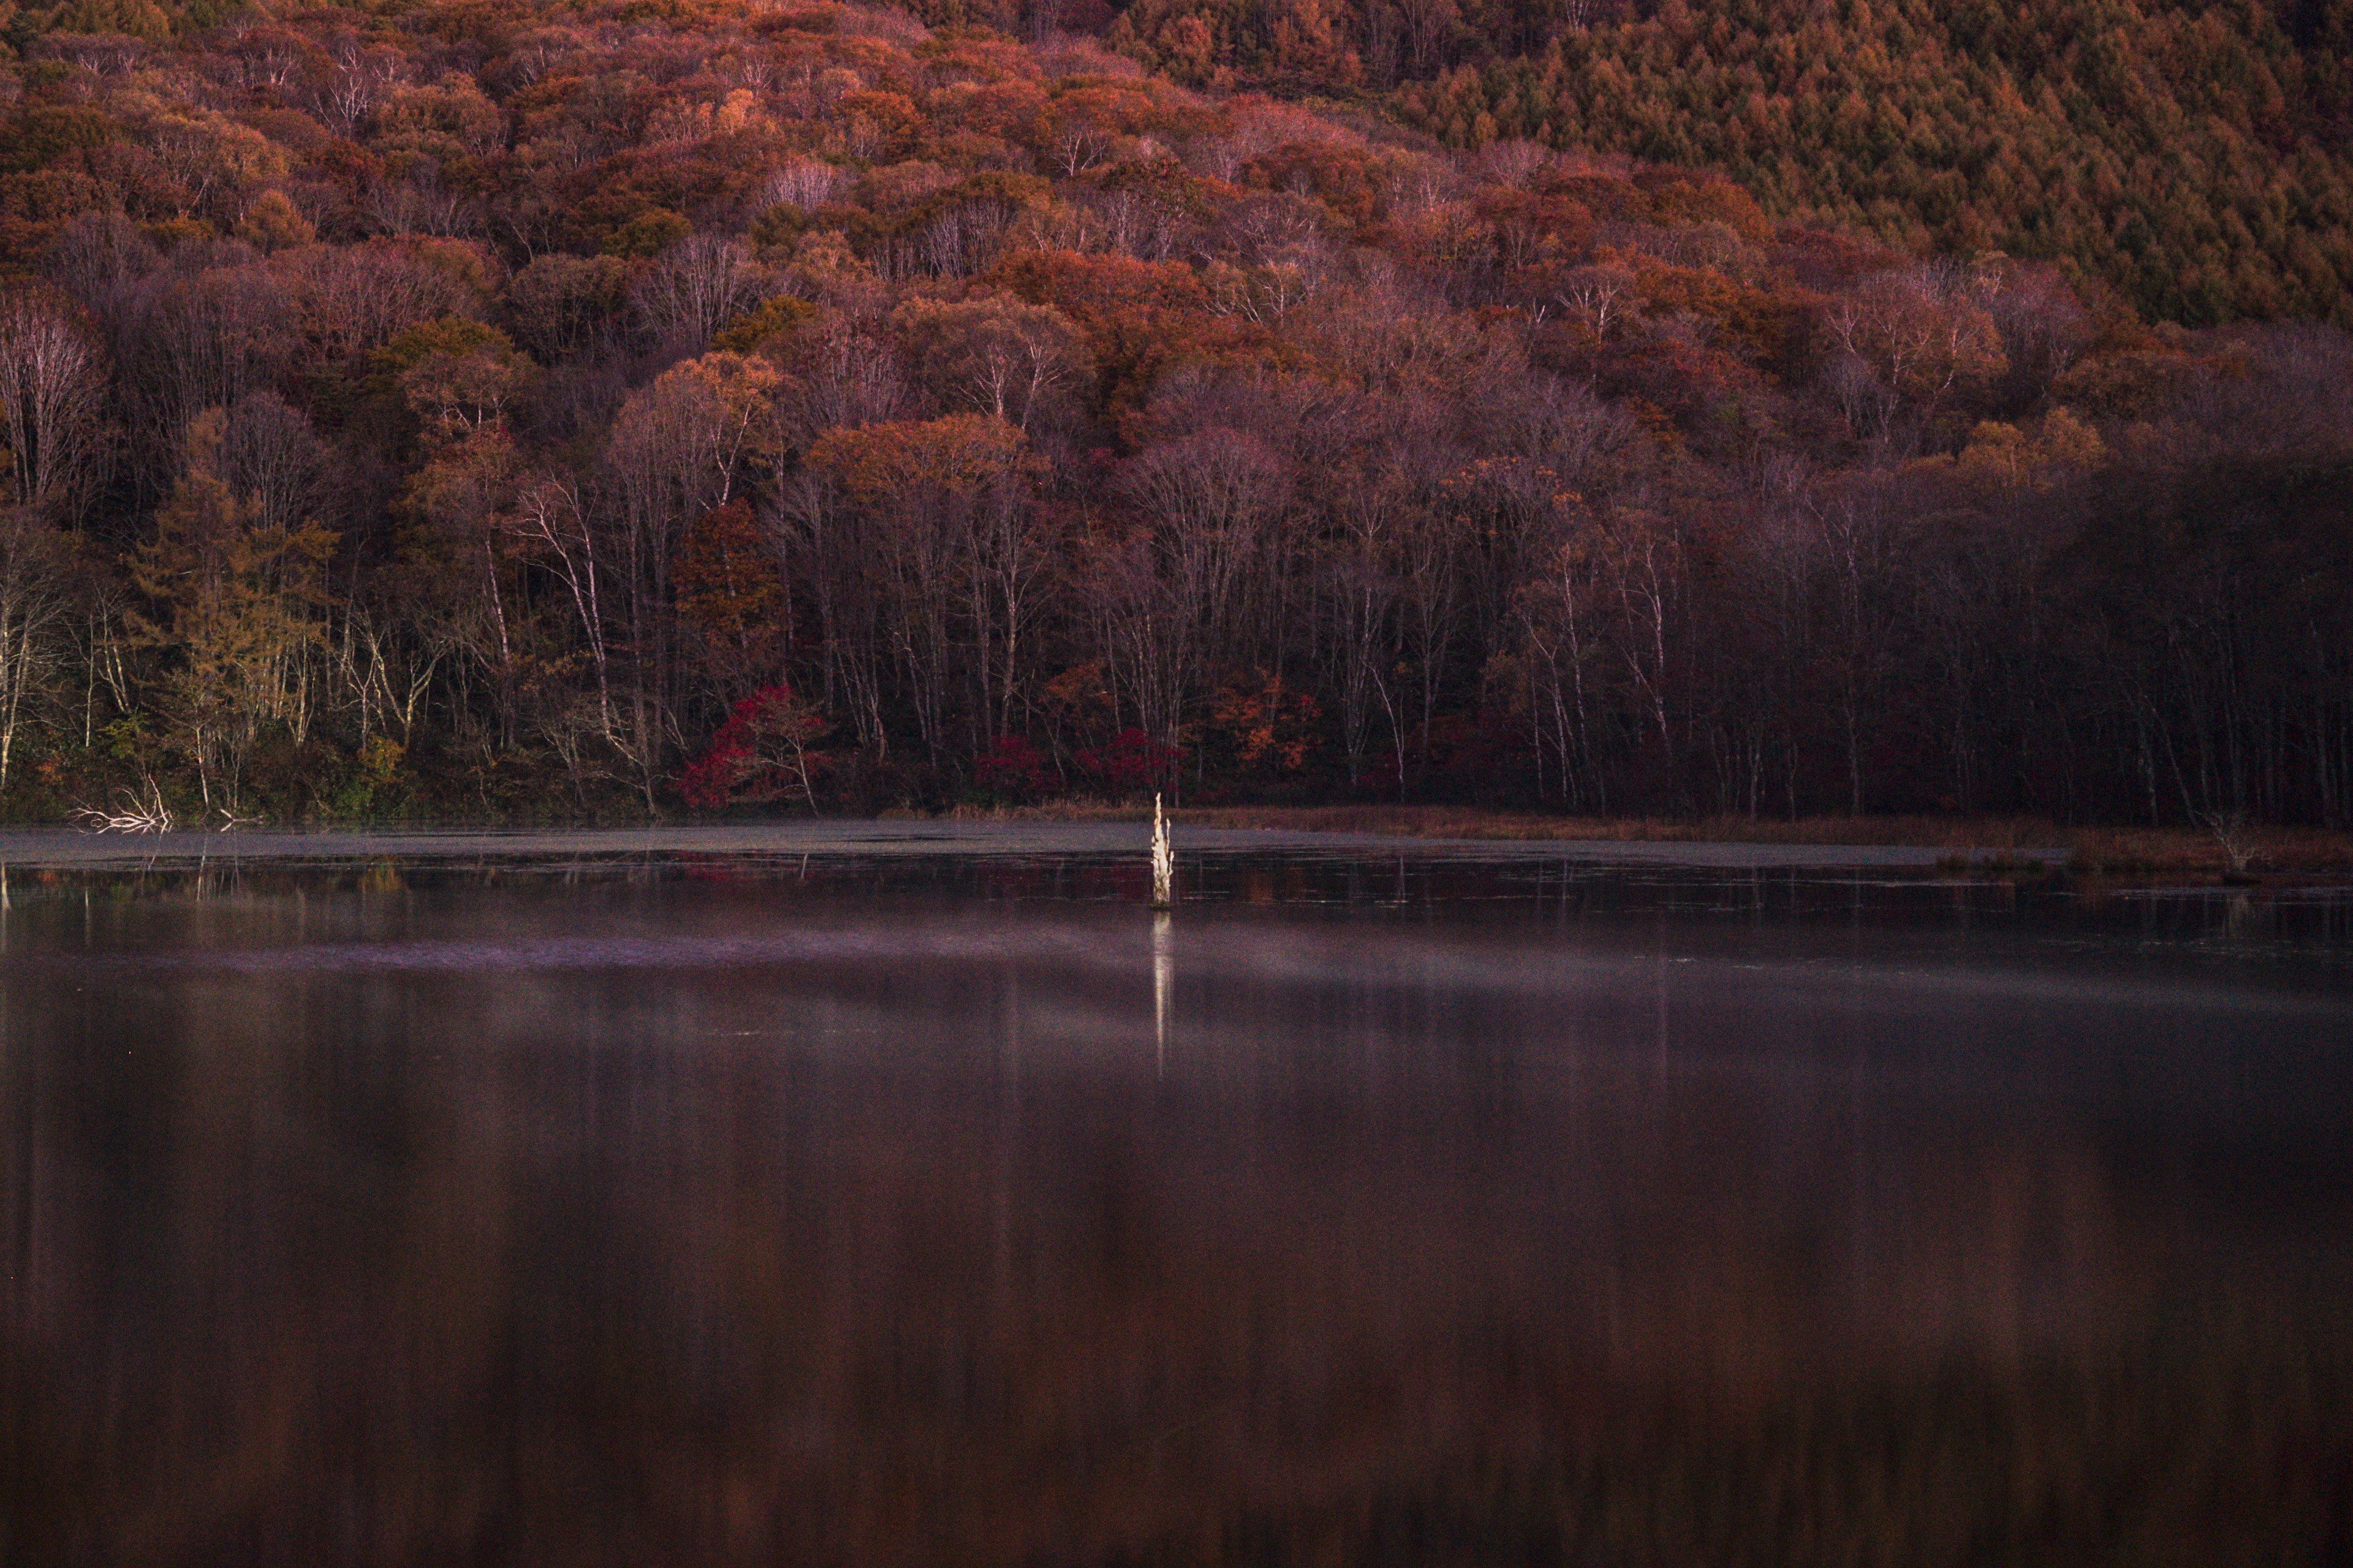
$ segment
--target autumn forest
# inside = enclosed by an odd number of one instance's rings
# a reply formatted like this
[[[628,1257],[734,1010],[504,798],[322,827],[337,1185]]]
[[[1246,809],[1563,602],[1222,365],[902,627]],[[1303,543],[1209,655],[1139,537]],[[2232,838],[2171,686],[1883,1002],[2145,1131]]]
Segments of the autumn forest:
[[[2353,10],[2051,0],[2008,16],[1975,0],[1733,0],[1718,8],[1530,0],[1060,0],[886,8],[740,0],[383,0],[383,4],[0,0],[0,804],[33,821],[92,810],[220,824],[925,809],[1173,794],[1187,803],[1410,800],[1618,814],[2033,813],[2073,823],[2353,822]]]

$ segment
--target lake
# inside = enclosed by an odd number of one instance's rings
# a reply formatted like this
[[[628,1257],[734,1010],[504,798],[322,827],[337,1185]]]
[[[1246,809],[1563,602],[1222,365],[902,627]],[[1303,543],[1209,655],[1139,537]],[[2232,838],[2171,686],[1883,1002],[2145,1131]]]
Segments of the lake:
[[[0,910],[0,1563],[2322,1563],[2353,1552],[2353,903],[2341,889],[2144,889],[1955,880],[1871,853],[1647,854],[1189,837],[1174,915],[1151,914],[1133,826],[1050,834],[649,841],[355,839],[231,852],[9,836]]]

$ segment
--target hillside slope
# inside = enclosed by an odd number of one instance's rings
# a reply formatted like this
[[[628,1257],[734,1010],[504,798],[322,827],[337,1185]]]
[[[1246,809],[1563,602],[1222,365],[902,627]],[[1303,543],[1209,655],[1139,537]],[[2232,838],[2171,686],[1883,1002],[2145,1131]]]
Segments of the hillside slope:
[[[2017,258],[1926,262],[1837,225],[1775,220],[1723,175],[1503,142],[1462,153],[1265,98],[1199,96],[1087,43],[923,24],[879,8],[462,4],[110,17],[154,36],[66,31],[106,17],[19,11],[1,99],[0,787],[21,813],[110,801],[285,816],[951,804],[1181,786],[1187,799],[1474,798],[1613,811],[1995,808],[2180,821],[2219,810],[2337,822],[2353,811],[2346,338],[2318,325],[2184,332]]]
[[[1731,174],[1772,214],[1856,226],[1915,251],[2006,254],[2062,261],[2076,280],[2117,289],[2147,318],[2198,323],[2304,315],[2353,322],[2353,6],[2322,0],[2282,20],[2259,4],[2183,8],[2133,0],[2048,0],[2015,8],[1967,0],[1728,0],[1620,16],[1609,5],[1482,11],[1444,0],[1356,0],[1321,11],[1321,28],[1257,25],[1278,14],[1200,0],[1140,0],[1112,30],[1114,42],[1176,77],[1336,92],[1385,90],[1402,120],[1466,147],[1525,137],[1550,147],[1615,153]]]

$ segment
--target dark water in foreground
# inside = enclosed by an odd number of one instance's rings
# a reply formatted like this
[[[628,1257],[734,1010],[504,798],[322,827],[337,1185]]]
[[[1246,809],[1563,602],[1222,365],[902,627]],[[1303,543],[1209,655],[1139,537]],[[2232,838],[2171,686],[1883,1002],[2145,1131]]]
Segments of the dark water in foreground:
[[[1155,924],[1129,865],[968,858],[891,864],[322,868],[12,879],[0,921],[0,1563],[2343,1563],[2353,1541],[2353,905],[2322,894],[2086,896],[1820,877],[1220,858],[1192,869],[1200,901]]]

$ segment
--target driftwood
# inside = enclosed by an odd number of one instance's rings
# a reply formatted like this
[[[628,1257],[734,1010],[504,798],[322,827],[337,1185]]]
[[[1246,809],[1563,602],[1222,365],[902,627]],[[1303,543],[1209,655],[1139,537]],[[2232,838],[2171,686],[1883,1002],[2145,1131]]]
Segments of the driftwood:
[[[2204,821],[2225,855],[2229,872],[2236,877],[2247,874],[2253,861],[2264,858],[2258,839],[2243,812],[2217,812],[2205,813]]]
[[[149,779],[141,793],[123,788],[113,807],[103,809],[84,805],[69,813],[69,819],[88,832],[162,833],[173,830],[177,821],[164,799],[158,785]]]

